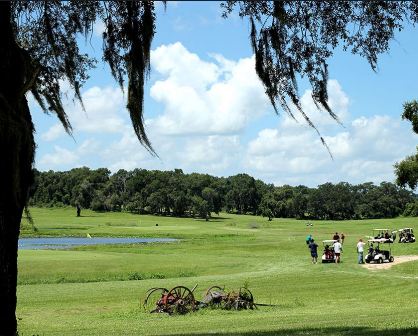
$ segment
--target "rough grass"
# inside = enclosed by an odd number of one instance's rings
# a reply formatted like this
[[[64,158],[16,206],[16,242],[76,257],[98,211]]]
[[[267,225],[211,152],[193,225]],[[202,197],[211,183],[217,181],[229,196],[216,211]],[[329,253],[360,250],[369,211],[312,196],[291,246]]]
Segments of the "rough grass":
[[[276,219],[271,222],[259,217],[223,214],[208,222],[198,220],[134,215],[119,213],[106,214],[83,211],[83,217],[76,218],[74,209],[31,209],[38,232],[34,233],[29,227],[23,231],[24,235],[84,236],[88,233],[93,236],[173,237],[182,240],[168,244],[138,244],[82,247],[73,250],[19,251],[18,319],[20,335],[233,335],[372,335],[418,335],[418,261],[397,265],[388,270],[370,271],[356,264],[355,244],[360,237],[370,234],[373,227],[397,228],[411,226],[418,230],[418,219],[402,218],[382,220],[329,222],[314,222],[314,227],[306,227],[304,221]],[[190,287],[200,284],[194,293],[199,300],[207,287],[217,284],[233,289],[248,284],[257,302],[274,304],[274,307],[262,307],[254,311],[230,311],[204,310],[185,316],[170,316],[150,314],[143,310],[141,303],[148,288],[158,286],[169,288],[180,284]],[[335,231],[344,232],[346,236],[341,264],[311,264],[309,252],[303,239],[311,232],[316,240],[329,239]],[[394,244],[394,255],[418,255],[418,244]]]

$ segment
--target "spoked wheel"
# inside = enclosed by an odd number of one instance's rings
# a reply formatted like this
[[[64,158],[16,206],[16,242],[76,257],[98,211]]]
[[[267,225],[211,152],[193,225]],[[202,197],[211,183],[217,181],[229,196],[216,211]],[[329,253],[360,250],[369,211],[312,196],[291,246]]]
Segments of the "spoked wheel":
[[[163,299],[165,295],[169,292],[168,289],[164,288],[150,288],[146,293],[146,297],[143,304],[144,309],[152,313],[155,312],[160,312],[161,308],[163,308]]]
[[[209,305],[214,306],[220,306],[223,300],[226,296],[225,292],[223,287],[218,286],[213,286],[209,288],[208,288],[205,294],[204,302]]]
[[[213,286],[209,288],[208,288],[205,295],[212,295],[213,297],[214,293],[224,293],[224,288],[223,288],[219,286]]]
[[[255,306],[253,296],[251,292],[248,288],[242,287],[241,287],[239,291],[239,304],[242,306],[237,308],[253,309]]]
[[[182,286],[177,286],[170,290],[167,295],[167,299],[165,305],[166,311],[171,314],[174,313],[185,314],[196,309],[194,296],[192,292],[189,288]]]

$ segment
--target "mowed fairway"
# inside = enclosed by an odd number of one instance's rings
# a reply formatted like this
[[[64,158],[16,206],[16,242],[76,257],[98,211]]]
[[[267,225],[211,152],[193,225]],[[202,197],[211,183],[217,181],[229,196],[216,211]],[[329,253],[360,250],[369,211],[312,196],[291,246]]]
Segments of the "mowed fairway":
[[[72,250],[23,250],[19,252],[18,320],[20,335],[264,335],[418,335],[418,261],[403,263],[386,270],[368,270],[357,264],[356,243],[359,238],[371,234],[371,228],[390,228],[413,227],[418,231],[418,218],[402,218],[383,220],[345,221],[313,221],[314,227],[307,227],[304,220],[276,219],[271,222],[262,217],[222,214],[208,222],[186,218],[169,218],[118,213],[98,213],[82,211],[83,217],[76,218],[74,209],[36,209],[30,209],[40,236],[81,236],[154,237],[179,238],[177,243],[161,243],[80,247]],[[158,314],[150,314],[143,310],[141,303],[148,288],[184,285],[191,288],[198,283],[195,295],[200,300],[206,288],[212,285],[223,285],[232,290],[247,284],[258,303],[274,304],[274,307],[261,307],[253,311],[226,311],[206,309],[184,316],[169,316]],[[305,236],[310,232],[318,243],[323,239],[330,239],[335,231],[344,232],[346,236],[341,264],[311,264],[310,255],[305,243]],[[418,255],[418,244],[396,244],[392,245],[395,260],[397,255]],[[30,230],[22,230],[22,236],[29,235]]]

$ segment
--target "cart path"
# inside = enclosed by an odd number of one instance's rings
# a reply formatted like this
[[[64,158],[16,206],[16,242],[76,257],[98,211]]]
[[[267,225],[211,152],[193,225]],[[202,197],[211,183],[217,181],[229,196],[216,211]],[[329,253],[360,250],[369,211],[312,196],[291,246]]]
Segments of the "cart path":
[[[408,255],[404,256],[398,256],[394,257],[394,262],[390,263],[386,262],[387,263],[378,264],[376,263],[364,264],[363,267],[373,271],[377,270],[388,269],[395,265],[411,261],[418,260],[418,255]]]

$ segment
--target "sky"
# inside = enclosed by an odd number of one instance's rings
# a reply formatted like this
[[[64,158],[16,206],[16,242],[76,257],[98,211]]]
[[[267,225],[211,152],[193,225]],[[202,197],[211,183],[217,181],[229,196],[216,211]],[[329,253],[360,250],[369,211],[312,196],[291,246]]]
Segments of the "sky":
[[[333,157],[329,155],[315,131],[300,118],[295,121],[282,112],[276,115],[254,70],[254,59],[249,40],[249,23],[234,14],[228,19],[221,18],[222,11],[218,2],[168,2],[166,10],[158,3],[157,10],[156,34],[152,45],[150,77],[146,85],[144,103],[146,131],[159,157],[153,156],[142,147],[134,134],[126,107],[126,98],[110,74],[108,65],[101,62],[101,35],[104,25],[97,23],[90,39],[81,41],[82,49],[96,56],[99,62],[81,91],[86,112],[68,96],[64,95],[65,108],[73,128],[73,137],[66,134],[58,119],[53,115],[44,114],[30,96],[29,100],[35,126],[37,147],[35,167],[41,171],[54,170],[64,171],[83,166],[93,168],[106,167],[115,172],[120,169],[132,170],[136,168],[166,170],[181,169],[186,173],[198,172],[219,176],[229,176],[240,173],[246,173],[267,183],[314,186],[328,182],[337,183],[342,181],[356,184],[370,181],[376,183],[395,180],[393,164],[414,153],[418,138],[412,131],[409,122],[401,120],[402,104],[406,101],[418,98],[418,46],[416,42],[417,30],[411,27],[396,35],[388,54],[380,55],[378,72],[373,72],[364,58],[337,50],[329,64],[329,103],[342,122],[338,124],[325,112],[317,110],[310,97],[310,88],[303,80],[298,87],[303,106],[327,142]]]

